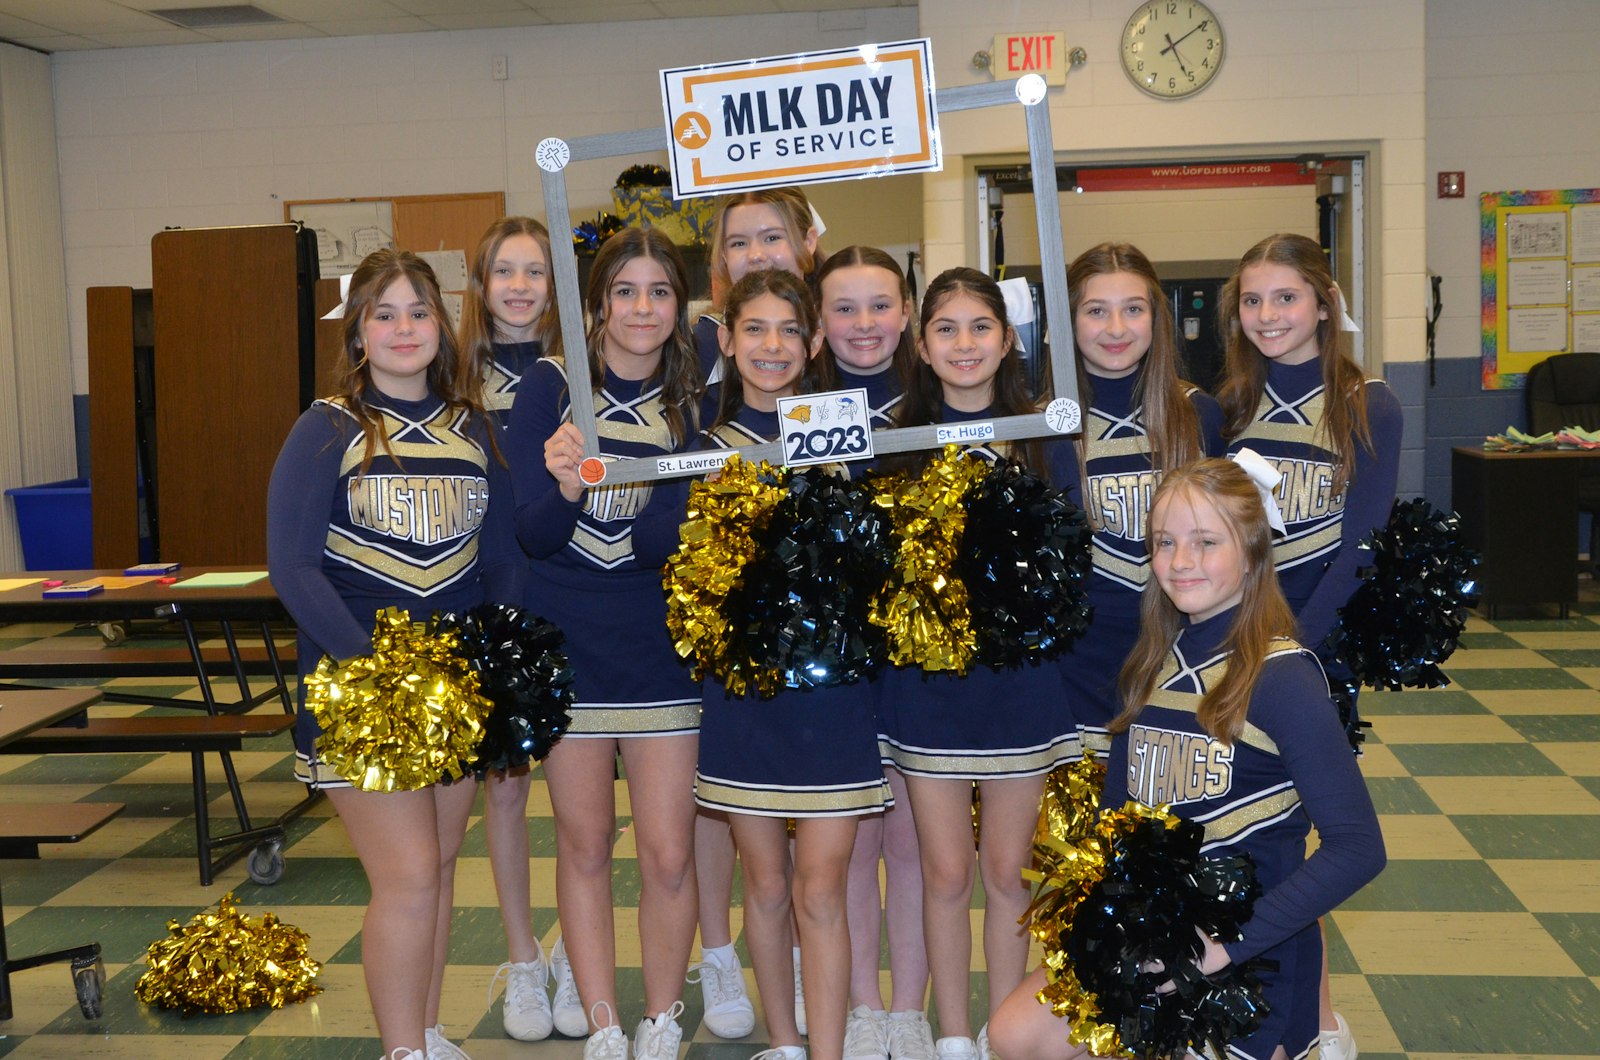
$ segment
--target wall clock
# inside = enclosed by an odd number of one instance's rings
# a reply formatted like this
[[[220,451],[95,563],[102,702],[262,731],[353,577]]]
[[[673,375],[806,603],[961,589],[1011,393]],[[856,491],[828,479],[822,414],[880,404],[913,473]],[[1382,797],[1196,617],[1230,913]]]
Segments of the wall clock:
[[[1121,47],[1121,58],[1126,74],[1140,90],[1156,98],[1172,100],[1186,98],[1205,88],[1219,71],[1224,57],[1224,34],[1217,17],[1207,5],[1197,0],[1151,0],[1135,9],[1124,28]]]

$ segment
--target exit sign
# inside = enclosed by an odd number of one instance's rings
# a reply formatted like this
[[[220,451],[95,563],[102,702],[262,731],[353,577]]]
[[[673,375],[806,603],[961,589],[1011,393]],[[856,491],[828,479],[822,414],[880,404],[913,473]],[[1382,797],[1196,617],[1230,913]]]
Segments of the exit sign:
[[[1059,86],[1065,84],[1067,68],[1067,47],[1065,35],[1060,33],[1017,33],[998,35],[994,38],[990,68],[992,75],[998,80],[1012,79],[1031,73],[1043,76],[1047,84]]]

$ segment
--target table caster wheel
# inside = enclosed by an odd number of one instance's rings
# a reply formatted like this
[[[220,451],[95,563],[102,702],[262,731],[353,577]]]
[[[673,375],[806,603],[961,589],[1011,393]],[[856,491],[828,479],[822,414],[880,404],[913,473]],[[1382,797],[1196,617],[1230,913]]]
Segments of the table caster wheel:
[[[285,860],[281,841],[273,840],[259,845],[252,852],[248,861],[248,874],[253,881],[262,885],[273,885],[281,879],[285,869]]]
[[[96,954],[92,957],[77,958],[73,960],[71,969],[76,996],[81,1012],[86,1019],[95,1020],[101,1017],[103,1009],[103,995],[106,978],[103,960]]]
[[[126,622],[113,621],[96,624],[105,644],[111,646],[120,644],[128,640],[128,628]]]

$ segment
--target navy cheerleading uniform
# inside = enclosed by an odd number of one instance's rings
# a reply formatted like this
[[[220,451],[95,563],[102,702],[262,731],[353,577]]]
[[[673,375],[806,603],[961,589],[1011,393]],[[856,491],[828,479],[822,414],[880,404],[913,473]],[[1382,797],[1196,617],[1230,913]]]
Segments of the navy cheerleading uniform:
[[[483,602],[520,603],[523,560],[513,535],[510,474],[492,454],[486,422],[431,396],[417,402],[392,398],[373,388],[367,400],[382,419],[389,446],[378,445],[366,474],[359,472],[366,442],[361,425],[340,399],[320,400],[299,416],[275,464],[268,495],[268,562],[276,592],[295,621],[302,706],[295,723],[296,777],[316,787],[350,786],[316,756],[317,722],[303,707],[305,680],[325,654],[338,661],[369,653],[376,614],[389,606],[408,610],[415,621],[440,611],[463,611]]]
[[[640,563],[633,548],[633,522],[652,497],[651,482],[605,484],[586,489],[576,503],[567,501],[543,463],[543,444],[571,414],[561,363],[545,358],[532,367],[519,385],[506,440],[514,474],[516,536],[531,557],[528,599],[566,634],[566,650],[574,671],[576,699],[567,738],[660,736],[695,733],[699,723],[700,691],[674,650],[665,627],[665,600],[658,570]],[[675,451],[658,381],[623,380],[608,370],[593,399],[602,457],[610,460],[663,455]]]
[[[1368,380],[1363,384],[1373,451],[1354,440],[1349,482],[1342,494],[1333,493],[1338,457],[1329,447],[1324,420],[1325,396],[1319,359],[1296,365],[1267,363],[1265,387],[1253,421],[1229,445],[1230,454],[1248,446],[1279,468],[1282,478],[1274,494],[1288,532],[1274,541],[1273,558],[1283,592],[1300,623],[1300,637],[1306,645],[1318,650],[1359,581],[1360,540],[1386,524],[1395,496],[1403,420],[1398,400],[1382,380]]]
[[[508,427],[511,409],[523,376],[542,357],[542,343],[536,339],[524,342],[492,342],[492,355],[483,379],[483,398],[485,409],[492,414],[502,428]]]
[[[866,390],[870,409],[869,425],[873,430],[894,428],[894,412],[904,397],[898,374],[891,364],[875,374],[865,375],[856,373],[836,358],[834,363],[839,379],[838,389],[850,389],[861,388]]]
[[[1094,609],[1090,628],[1059,660],[1079,723],[1082,748],[1103,754],[1110,745],[1106,725],[1121,709],[1116,686],[1120,671],[1139,634],[1141,595],[1150,575],[1146,533],[1151,500],[1160,477],[1153,465],[1143,403],[1138,401],[1144,365],[1121,379],[1089,375],[1090,396],[1083,431],[1085,482],[1083,487],[1084,507],[1094,529],[1091,546],[1093,565],[1087,595]],[[1196,388],[1187,394],[1198,415],[1201,453],[1214,456],[1222,453],[1222,414],[1215,400]]]
[[[913,666],[885,670],[880,679],[880,748],[884,761],[906,774],[937,778],[987,780],[1042,774],[1079,756],[1077,727],[1059,667],[1052,662],[998,671],[975,663],[964,676],[943,672],[927,673]],[[1077,465],[1072,447],[1066,439],[1048,439],[1043,441],[1049,467],[1031,469],[1080,504]],[[980,422],[994,417],[993,412],[967,413],[944,407],[940,423]],[[966,451],[990,463],[998,462],[1003,452],[987,446],[972,446]]]
[[[726,812],[779,817],[826,817],[878,813],[893,802],[879,756],[873,684],[866,681],[824,688],[780,689],[772,699],[731,696],[719,680],[706,677],[695,794],[698,805]],[[734,420],[702,434],[700,449],[732,449],[778,437],[778,415],[745,407]],[[683,487],[674,508],[680,520],[688,487]]]
[[[1256,1033],[1229,1044],[1228,1055],[1243,1060],[1268,1060],[1280,1045],[1289,1057],[1305,1057],[1318,1038],[1321,944],[1318,919],[1351,896],[1379,873],[1385,864],[1384,845],[1372,802],[1327,702],[1327,684],[1313,655],[1290,640],[1273,643],[1252,693],[1242,733],[1230,743],[1212,737],[1198,724],[1196,713],[1206,690],[1221,680],[1232,655],[1221,646],[1238,612],[1236,607],[1183,629],[1173,644],[1148,703],[1125,731],[1114,738],[1108,760],[1103,807],[1119,810],[1130,797],[1149,806],[1168,804],[1175,815],[1204,825],[1203,855],[1249,854],[1263,891],[1237,942],[1223,943],[1234,965],[1259,957],[1272,962],[1260,972],[1270,1010]],[[1314,826],[1320,840],[1316,851],[1306,859],[1306,836]]]

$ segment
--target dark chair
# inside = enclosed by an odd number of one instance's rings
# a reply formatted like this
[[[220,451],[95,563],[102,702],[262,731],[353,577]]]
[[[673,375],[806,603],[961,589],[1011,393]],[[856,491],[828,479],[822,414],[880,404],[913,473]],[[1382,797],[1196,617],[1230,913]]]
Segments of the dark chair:
[[[1536,435],[1575,426],[1591,430],[1600,428],[1600,352],[1578,352],[1553,356],[1533,366],[1527,374],[1525,392],[1529,432]],[[1591,568],[1600,573],[1600,457],[1593,461],[1585,461],[1579,478],[1578,508],[1591,516],[1589,554]]]

